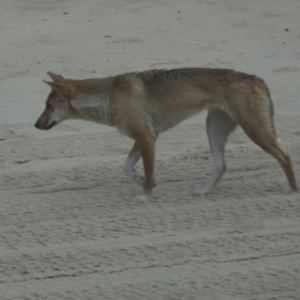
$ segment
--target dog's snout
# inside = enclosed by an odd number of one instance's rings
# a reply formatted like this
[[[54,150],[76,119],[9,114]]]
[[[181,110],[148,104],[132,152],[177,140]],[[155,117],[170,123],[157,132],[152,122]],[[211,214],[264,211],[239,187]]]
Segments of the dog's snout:
[[[41,122],[39,120],[33,125],[37,128],[40,129],[41,125]]]
[[[40,120],[38,120],[35,124],[34,126],[38,129],[42,130],[46,130],[47,128],[46,124]]]
[[[52,121],[49,125],[47,122],[43,122],[40,120],[38,120],[35,124],[34,126],[38,129],[43,130],[48,130],[55,126],[57,123],[56,121]]]

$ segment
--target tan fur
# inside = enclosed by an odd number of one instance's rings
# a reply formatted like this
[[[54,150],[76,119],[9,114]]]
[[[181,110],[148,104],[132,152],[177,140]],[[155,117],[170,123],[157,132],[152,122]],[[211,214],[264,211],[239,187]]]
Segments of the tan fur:
[[[209,193],[216,185],[226,169],[224,155],[225,144],[229,135],[237,125],[241,126],[250,139],[267,152],[274,156],[286,174],[291,189],[296,191],[297,187],[290,159],[278,146],[273,122],[273,107],[268,89],[263,80],[255,76],[224,69],[183,68],[171,70],[153,70],[137,73],[130,73],[107,78],[79,80],[66,79],[59,75],[49,72],[52,82],[45,81],[52,89],[46,102],[46,108],[34,126],[40,129],[49,129],[66,119],[82,119],[116,127],[122,133],[134,139],[135,143],[124,165],[124,172],[136,182],[144,186],[144,194],[137,199],[145,201],[155,185],[154,176],[155,142],[159,134],[204,109],[208,109],[207,126],[207,132],[214,159],[214,172],[211,179],[205,188],[195,193],[202,195]],[[142,156],[146,180],[135,174],[134,166]]]

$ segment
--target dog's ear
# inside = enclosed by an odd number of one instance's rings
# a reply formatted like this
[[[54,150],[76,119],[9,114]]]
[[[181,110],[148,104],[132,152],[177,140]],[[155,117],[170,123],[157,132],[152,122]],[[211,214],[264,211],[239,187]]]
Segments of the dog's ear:
[[[55,74],[49,71],[47,73],[49,76],[53,81],[54,82],[58,82],[64,79],[64,77],[60,75]]]
[[[61,95],[69,99],[71,99],[73,95],[73,90],[69,87],[66,85],[62,83],[51,82],[49,81],[43,80],[43,82],[50,86],[54,92],[55,92],[59,95]]]
[[[61,84],[49,81],[43,80],[43,82],[50,86],[55,92],[61,91],[60,90],[62,86]]]

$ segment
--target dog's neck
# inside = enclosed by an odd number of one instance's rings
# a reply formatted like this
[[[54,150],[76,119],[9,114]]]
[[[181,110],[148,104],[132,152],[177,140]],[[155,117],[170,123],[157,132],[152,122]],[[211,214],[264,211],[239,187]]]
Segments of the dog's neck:
[[[75,112],[75,117],[80,119],[93,121],[99,123],[108,125],[112,125],[111,122],[109,107],[109,93],[107,92],[102,93],[88,94],[82,94],[78,95],[71,101],[71,105]]]

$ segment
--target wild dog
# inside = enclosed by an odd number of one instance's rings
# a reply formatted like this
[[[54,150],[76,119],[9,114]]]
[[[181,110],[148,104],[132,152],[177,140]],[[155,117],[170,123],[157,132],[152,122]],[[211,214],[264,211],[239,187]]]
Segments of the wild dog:
[[[153,70],[129,73],[112,77],[80,80],[68,79],[50,72],[46,73],[51,77],[52,81],[44,81],[52,89],[46,101],[46,108],[37,121],[34,127],[44,130],[50,129],[66,119],[81,119],[116,127],[119,132],[135,140],[135,142],[123,167],[125,174],[135,182],[143,186],[145,192],[135,199],[146,202],[155,184],[154,176],[155,142],[160,133],[178,124],[185,119],[198,113],[204,109],[208,109],[207,124],[207,133],[214,161],[214,171],[207,185],[202,189],[195,191],[199,195],[205,195],[211,192],[219,181],[226,169],[224,154],[225,143],[231,132],[239,125],[251,140],[276,159],[286,175],[291,190],[296,190],[297,186],[291,162],[290,157],[283,152],[277,143],[273,120],[274,111],[268,88],[262,79],[255,76],[227,69],[189,68],[168,70]],[[133,168],[142,156],[145,177],[138,176]]]

